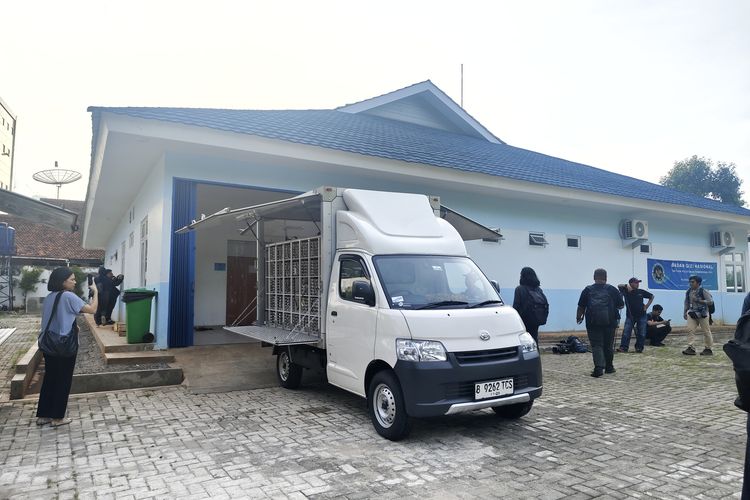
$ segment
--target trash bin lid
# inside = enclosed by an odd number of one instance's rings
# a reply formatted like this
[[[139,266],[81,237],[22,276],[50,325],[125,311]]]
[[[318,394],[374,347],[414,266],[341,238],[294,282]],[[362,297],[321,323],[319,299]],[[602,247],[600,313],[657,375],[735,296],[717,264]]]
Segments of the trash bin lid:
[[[132,302],[151,298],[157,295],[158,293],[157,291],[144,288],[132,288],[124,291],[121,300],[125,303]]]

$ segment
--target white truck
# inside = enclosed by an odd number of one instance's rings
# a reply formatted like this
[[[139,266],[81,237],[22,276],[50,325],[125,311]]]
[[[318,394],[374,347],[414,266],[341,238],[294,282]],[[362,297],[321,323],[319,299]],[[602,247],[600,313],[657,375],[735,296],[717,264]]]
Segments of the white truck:
[[[280,201],[232,210],[227,208],[178,230],[184,232],[228,220],[241,224],[258,241],[258,266],[257,301],[252,305],[257,319],[251,326],[224,327],[271,345],[277,358],[277,377],[283,388],[298,388],[304,368],[323,371],[329,383],[366,398],[368,411],[377,432],[387,439],[398,440],[408,435],[411,417],[428,417],[491,408],[501,417],[518,418],[528,413],[542,390],[542,371],[537,346],[515,310],[502,302],[496,282],[490,282],[467,254],[464,240],[484,238],[499,239],[500,235],[439,204],[439,198],[414,194],[322,187],[307,193]]]

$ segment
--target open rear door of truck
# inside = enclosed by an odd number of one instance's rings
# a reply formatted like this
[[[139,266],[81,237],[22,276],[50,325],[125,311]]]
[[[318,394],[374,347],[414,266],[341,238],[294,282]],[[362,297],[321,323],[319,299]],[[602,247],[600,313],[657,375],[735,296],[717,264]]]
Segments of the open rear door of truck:
[[[228,207],[208,216],[203,216],[175,232],[181,234],[223,224],[235,224],[240,232],[251,229],[262,245],[263,232],[256,232],[254,226],[265,221],[282,220],[320,222],[322,197],[318,192],[309,192],[290,198],[267,203],[234,209]],[[301,330],[296,327],[287,329],[264,325],[234,326],[223,327],[229,331],[274,345],[317,344],[321,339],[320,334]],[[259,319],[265,315],[265,288],[258,286],[258,307],[263,309]],[[259,273],[266,271],[262,261],[259,266]],[[259,274],[259,285],[265,282]],[[259,258],[264,258],[264,253],[259,251]]]

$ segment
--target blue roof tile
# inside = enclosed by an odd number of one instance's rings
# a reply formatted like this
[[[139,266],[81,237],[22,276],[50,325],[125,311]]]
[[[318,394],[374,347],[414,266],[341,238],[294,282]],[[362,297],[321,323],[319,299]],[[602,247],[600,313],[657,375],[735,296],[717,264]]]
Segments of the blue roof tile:
[[[371,156],[473,172],[548,185],[710,210],[750,217],[750,210],[667,188],[659,185],[574,162],[503,144],[495,144],[485,140],[370,115],[349,113],[333,110],[245,110],[177,108],[107,107],[90,107],[96,129],[100,112],[109,112],[139,118],[170,122],[258,136]]]

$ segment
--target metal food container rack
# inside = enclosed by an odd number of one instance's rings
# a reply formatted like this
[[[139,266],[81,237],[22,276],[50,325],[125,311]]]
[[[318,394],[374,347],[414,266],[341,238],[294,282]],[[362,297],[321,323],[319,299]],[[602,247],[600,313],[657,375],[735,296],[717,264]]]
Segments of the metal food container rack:
[[[268,244],[265,248],[266,281],[265,292],[265,317],[267,326],[314,335],[320,335],[321,314],[320,301],[321,271],[320,258],[320,236],[310,238],[298,239]]]

